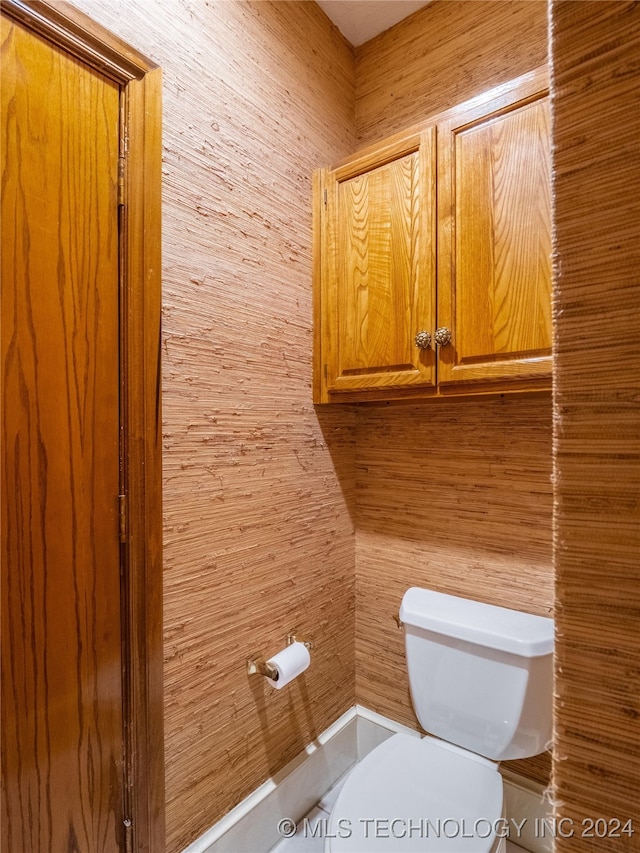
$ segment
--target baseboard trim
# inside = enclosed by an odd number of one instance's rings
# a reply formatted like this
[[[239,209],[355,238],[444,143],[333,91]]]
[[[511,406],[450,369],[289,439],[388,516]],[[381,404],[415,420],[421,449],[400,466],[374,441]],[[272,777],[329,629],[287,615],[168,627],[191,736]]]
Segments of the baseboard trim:
[[[551,853],[553,845],[552,808],[547,797],[547,790],[541,785],[501,768],[504,785],[505,815],[510,819],[510,840],[531,853]]]
[[[357,708],[353,706],[340,717],[280,771],[261,785],[239,804],[184,850],[184,853],[266,853],[282,839],[277,830],[278,822],[286,817],[298,822],[319,800],[322,796],[357,760]]]
[[[347,711],[278,773],[261,785],[224,817],[186,848],[182,853],[268,853],[281,839],[277,827],[280,820],[287,818],[297,822],[303,818],[344,773],[385,739],[398,732],[420,737],[418,732],[357,704]],[[545,829],[544,821],[549,818],[549,805],[544,801],[544,788],[510,772],[503,772],[506,816],[515,819],[520,827],[518,838],[515,827],[511,830],[511,840],[532,853],[551,853],[552,841]]]

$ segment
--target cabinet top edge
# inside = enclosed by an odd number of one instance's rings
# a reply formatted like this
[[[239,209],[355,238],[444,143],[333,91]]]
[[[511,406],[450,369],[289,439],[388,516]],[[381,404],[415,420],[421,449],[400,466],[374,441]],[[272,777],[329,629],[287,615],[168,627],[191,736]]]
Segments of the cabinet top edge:
[[[418,150],[421,134],[432,131],[439,125],[455,122],[461,115],[479,109],[491,111],[500,109],[502,103],[513,102],[514,92],[519,100],[531,99],[549,94],[549,65],[545,64],[485,91],[461,103],[429,116],[420,122],[365,146],[347,157],[327,167],[330,172],[349,173],[360,160],[367,160],[387,149],[397,156],[399,152],[408,153],[412,150]]]

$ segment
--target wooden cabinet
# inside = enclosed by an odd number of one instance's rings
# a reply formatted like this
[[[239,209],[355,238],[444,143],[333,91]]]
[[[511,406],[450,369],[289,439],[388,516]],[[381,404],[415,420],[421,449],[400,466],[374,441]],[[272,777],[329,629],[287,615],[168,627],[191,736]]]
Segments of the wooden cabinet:
[[[551,232],[547,69],[531,73],[363,151],[334,168],[321,170],[315,176],[315,319],[314,402],[336,402],[477,394],[550,387],[551,369]]]
[[[450,112],[438,125],[438,325],[451,329],[453,343],[440,349],[438,361],[439,385],[464,382],[504,382],[550,376],[551,364],[551,235],[549,113],[545,87],[546,75],[538,74],[493,93],[487,104],[481,98]]]
[[[319,192],[323,223],[320,318],[323,384],[333,392],[341,394],[426,386],[436,388],[435,353],[414,346],[415,331],[432,328],[435,321],[436,202],[435,181],[436,141],[434,126],[399,136],[355,158],[333,171],[323,170],[319,177]]]

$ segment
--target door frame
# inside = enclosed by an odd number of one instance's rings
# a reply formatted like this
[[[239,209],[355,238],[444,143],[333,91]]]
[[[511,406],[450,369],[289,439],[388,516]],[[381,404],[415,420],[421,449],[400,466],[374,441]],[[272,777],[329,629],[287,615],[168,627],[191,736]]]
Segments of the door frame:
[[[165,848],[164,817],[163,663],[162,610],[162,517],[161,344],[161,68],[68,3],[39,0],[0,0],[0,11],[116,82],[121,90],[121,165],[119,185],[120,327],[120,380],[121,486],[120,517],[122,569],[124,800],[126,849],[140,853],[163,853]]]

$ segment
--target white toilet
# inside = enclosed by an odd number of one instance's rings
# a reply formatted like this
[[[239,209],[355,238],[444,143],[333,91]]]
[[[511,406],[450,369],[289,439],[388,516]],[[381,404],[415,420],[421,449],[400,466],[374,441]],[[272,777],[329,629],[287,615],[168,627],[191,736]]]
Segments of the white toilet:
[[[402,734],[393,735],[365,757],[348,776],[331,812],[324,853],[396,853],[400,851],[430,851],[434,853],[503,853],[508,823],[503,815],[503,790],[497,762],[534,755],[545,750],[552,732],[553,620],[418,588],[410,588],[403,597],[399,615],[404,627],[407,665],[413,705],[421,726],[437,737],[417,738]]]

